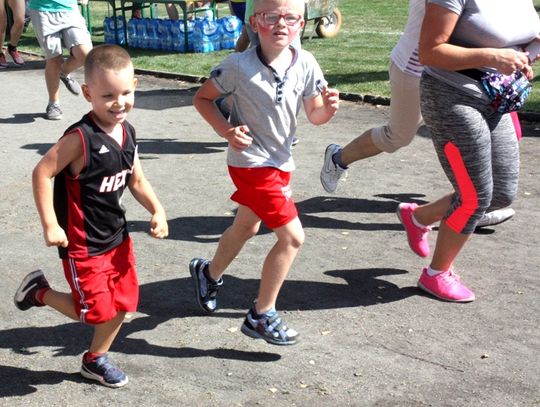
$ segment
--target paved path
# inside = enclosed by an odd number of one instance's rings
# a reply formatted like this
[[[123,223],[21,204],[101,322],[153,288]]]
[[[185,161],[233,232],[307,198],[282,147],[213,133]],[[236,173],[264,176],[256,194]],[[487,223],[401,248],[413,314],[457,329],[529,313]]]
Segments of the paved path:
[[[540,139],[534,125],[528,126],[522,143],[522,169],[520,193],[513,207],[517,213],[511,221],[475,235],[457,262],[457,268],[476,293],[477,302],[461,305],[441,302],[423,295],[414,285],[425,262],[412,254],[394,212],[399,201],[424,202],[449,190],[428,138],[418,136],[409,148],[355,165],[334,196],[325,195],[318,181],[324,147],[330,142],[346,143],[364,129],[384,122],[388,109],[345,102],[332,124],[314,128],[302,117],[295,157],[298,168],[293,177],[293,189],[307,237],[277,305],[288,322],[302,333],[302,342],[294,347],[280,348],[244,337],[237,328],[256,293],[260,264],[274,239],[266,230],[251,241],[232,266],[220,296],[222,309],[212,317],[203,317],[195,305],[187,265],[193,256],[211,256],[219,236],[231,222],[234,205],[228,198],[233,189],[225,168],[225,145],[197,115],[191,103],[192,84],[141,76],[136,106],[129,119],[137,128],[144,169],[167,210],[171,231],[169,240],[155,241],[146,234],[149,217],[130,197],[126,200],[141,282],[141,310],[124,326],[111,354],[130,376],[130,384],[119,391],[88,383],[78,375],[80,357],[87,345],[90,330],[45,308],[18,312],[11,300],[23,274],[42,267],[55,288],[66,289],[55,250],[44,246],[31,192],[31,170],[64,129],[90,108],[84,99],[61,90],[65,119],[56,123],[44,119],[46,94],[41,61],[20,69],[1,70],[0,131],[3,169],[0,181],[0,268],[2,275],[0,313],[0,406],[76,406],[119,405],[178,406],[329,406],[536,406],[540,403],[539,258]]]

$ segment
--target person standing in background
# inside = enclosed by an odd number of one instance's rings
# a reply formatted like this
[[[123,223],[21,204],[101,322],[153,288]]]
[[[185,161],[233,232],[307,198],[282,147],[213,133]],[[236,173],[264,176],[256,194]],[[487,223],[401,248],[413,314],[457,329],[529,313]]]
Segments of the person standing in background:
[[[17,45],[24,28],[25,18],[25,4],[24,0],[0,0],[0,69],[8,68],[8,63],[3,50],[4,41],[7,28],[7,7],[11,10],[13,18],[13,23],[10,30],[9,37],[9,42],[7,48],[7,52],[11,57],[14,63],[19,66],[25,64],[17,49]]]
[[[36,36],[46,59],[45,76],[49,100],[46,109],[46,118],[50,120],[58,120],[62,118],[62,112],[59,101],[60,97],[59,84],[61,80],[72,94],[77,95],[81,94],[81,88],[78,82],[70,76],[71,72],[83,66],[86,56],[92,48],[91,38],[84,19],[79,11],[76,0],[29,0],[29,12]],[[63,56],[63,47],[68,49],[69,55],[65,60]]]

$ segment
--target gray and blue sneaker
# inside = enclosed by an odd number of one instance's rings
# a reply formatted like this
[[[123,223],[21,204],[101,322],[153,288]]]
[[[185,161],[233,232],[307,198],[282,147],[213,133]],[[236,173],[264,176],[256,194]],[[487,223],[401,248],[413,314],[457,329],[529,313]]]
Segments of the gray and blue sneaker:
[[[23,310],[23,311],[35,306],[39,307],[44,306],[44,304],[38,303],[35,297],[38,290],[45,288],[50,288],[49,284],[41,270],[36,270],[26,275],[21,283],[14,296],[14,303],[18,309]]]
[[[223,280],[221,277],[218,281],[214,281],[207,277],[209,261],[201,258],[195,258],[190,261],[189,268],[190,272],[195,284],[195,296],[200,307],[205,311],[212,314],[217,308],[217,302],[216,298],[219,287],[223,284]]]
[[[326,192],[330,193],[334,193],[337,188],[339,180],[346,178],[347,174],[347,170],[334,163],[333,159],[333,155],[343,148],[336,144],[331,144],[327,146],[325,151],[324,160],[323,166],[320,173],[320,181],[322,185]]]
[[[275,309],[274,307],[264,314],[258,315],[254,307],[248,311],[248,312],[240,331],[251,338],[262,339],[271,344],[278,345],[293,345],[298,342],[299,334],[294,329],[287,327]]]
[[[82,376],[88,379],[97,381],[103,385],[108,387],[117,388],[124,386],[128,383],[128,378],[126,374],[118,368],[115,365],[108,356],[108,354],[100,356],[91,362],[85,362],[83,357],[83,361],[80,372]]]

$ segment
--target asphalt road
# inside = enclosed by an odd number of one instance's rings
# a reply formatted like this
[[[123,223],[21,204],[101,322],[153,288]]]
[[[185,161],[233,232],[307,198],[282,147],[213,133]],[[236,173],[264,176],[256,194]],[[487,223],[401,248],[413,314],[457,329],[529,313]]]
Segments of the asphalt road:
[[[141,285],[140,309],[123,327],[110,353],[131,379],[126,387],[115,391],[86,381],[78,374],[81,356],[87,347],[91,330],[48,309],[16,310],[11,299],[24,274],[41,267],[55,288],[67,289],[55,249],[45,247],[31,192],[31,171],[40,158],[68,126],[90,109],[87,101],[62,90],[63,121],[45,121],[46,94],[41,61],[35,61],[20,69],[1,70],[0,131],[3,168],[0,180],[0,267],[2,274],[0,313],[0,405],[5,406],[285,406],[538,406],[540,402],[539,262],[540,132],[535,124],[526,125],[521,147],[522,157],[521,183],[513,220],[475,235],[457,261],[456,268],[478,297],[472,304],[444,303],[422,294],[415,285],[424,262],[410,251],[394,210],[401,201],[430,201],[449,190],[428,137],[419,135],[409,147],[391,155],[383,155],[355,164],[335,195],[325,194],[318,180],[325,146],[331,142],[346,143],[365,129],[385,122],[388,108],[344,102],[334,121],[316,128],[301,117],[299,144],[293,153],[298,167],[293,177],[293,190],[307,237],[277,303],[287,322],[302,334],[302,342],[292,347],[277,347],[245,337],[238,328],[256,293],[262,260],[274,241],[266,229],[248,243],[231,267],[220,295],[221,310],[211,317],[202,315],[195,302],[187,265],[192,257],[213,255],[219,236],[231,222],[235,205],[228,199],[233,190],[225,165],[225,145],[202,120],[191,105],[194,84],[143,76],[136,97],[136,107],[129,117],[138,131],[143,167],[167,211],[171,234],[165,241],[156,241],[147,235],[149,215],[131,198],[125,198],[134,242]],[[429,237],[433,246],[437,232]]]

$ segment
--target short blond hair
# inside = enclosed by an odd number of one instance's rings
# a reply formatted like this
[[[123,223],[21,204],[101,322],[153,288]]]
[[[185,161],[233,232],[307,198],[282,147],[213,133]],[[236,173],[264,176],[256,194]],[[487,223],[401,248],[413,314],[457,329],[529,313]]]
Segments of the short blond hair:
[[[129,53],[123,48],[117,45],[105,44],[94,47],[86,57],[84,68],[85,72],[85,81],[87,82],[97,70],[108,70],[119,71],[125,69],[133,69],[133,65]]]
[[[297,11],[303,15],[305,6],[305,0],[253,0],[253,9],[254,13],[259,12],[266,4],[271,3],[276,4],[274,5],[281,6],[290,3],[292,8]]]

